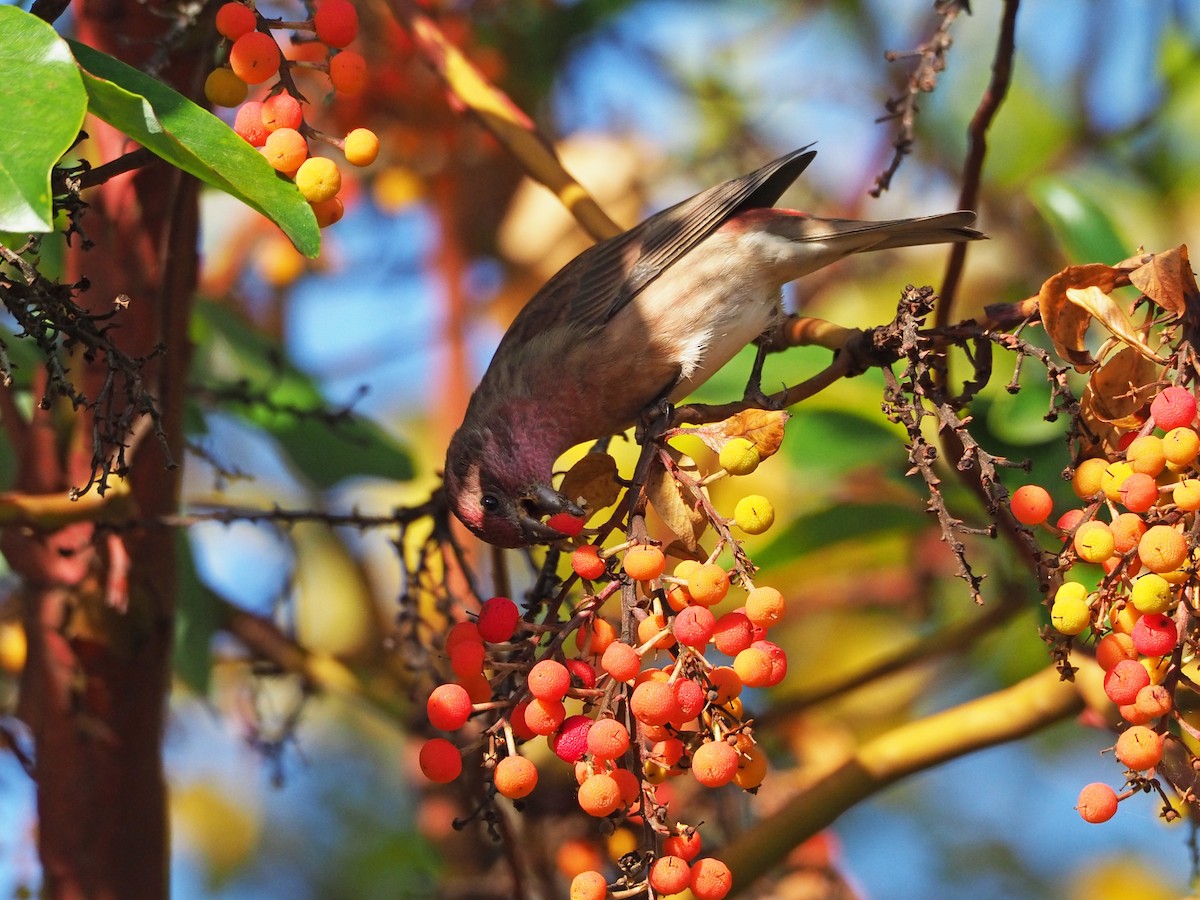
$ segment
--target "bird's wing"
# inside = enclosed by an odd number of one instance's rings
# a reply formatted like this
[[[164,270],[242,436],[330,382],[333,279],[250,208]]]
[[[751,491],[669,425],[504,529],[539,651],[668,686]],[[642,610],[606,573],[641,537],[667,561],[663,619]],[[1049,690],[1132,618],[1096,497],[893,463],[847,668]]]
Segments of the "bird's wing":
[[[713,187],[656,214],[630,230],[589,248],[555,275],[527,305],[549,312],[546,304],[558,298],[569,307],[563,311],[576,327],[586,330],[602,326],[630,302],[645,287],[731,217],[746,209],[772,206],[816,155],[806,146],[777,159],[755,171]]]

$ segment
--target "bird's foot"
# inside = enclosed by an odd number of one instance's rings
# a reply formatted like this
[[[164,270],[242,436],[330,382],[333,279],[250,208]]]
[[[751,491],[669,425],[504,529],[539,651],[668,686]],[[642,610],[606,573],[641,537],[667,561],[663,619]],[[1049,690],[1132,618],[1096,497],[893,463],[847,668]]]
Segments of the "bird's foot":
[[[635,429],[635,439],[637,443],[643,445],[654,440],[669,427],[674,410],[673,406],[666,397],[661,397],[647,406],[642,412]]]

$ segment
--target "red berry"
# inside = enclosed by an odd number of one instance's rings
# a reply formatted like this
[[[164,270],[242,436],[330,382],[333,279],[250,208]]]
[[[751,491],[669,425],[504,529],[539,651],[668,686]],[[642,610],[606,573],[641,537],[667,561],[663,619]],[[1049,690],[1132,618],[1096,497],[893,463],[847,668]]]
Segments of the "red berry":
[[[303,119],[301,106],[298,100],[290,94],[284,92],[272,96],[263,102],[261,113],[264,126],[271,132],[281,128],[299,129]]]
[[[1151,403],[1151,412],[1156,426],[1165,432],[1175,428],[1190,425],[1196,416],[1197,408],[1196,399],[1189,390],[1178,386],[1171,386],[1162,390]]]
[[[449,783],[459,776],[462,770],[461,756],[454,744],[444,738],[434,738],[427,741],[420,750],[418,760],[421,770],[430,781],[437,783]]]
[[[595,687],[597,676],[595,668],[584,659],[567,659],[563,663],[569,673],[572,685],[588,689]]]
[[[564,720],[560,728],[549,740],[552,751],[565,762],[572,764],[580,760],[589,749],[589,733],[593,726],[593,720],[586,715],[572,715]]]
[[[355,96],[361,93],[367,85],[367,67],[364,58],[359,54],[352,51],[341,51],[332,57],[329,62],[329,77],[334,88],[338,93],[348,96]]]
[[[1119,706],[1134,703],[1139,691],[1150,683],[1149,672],[1136,660],[1121,660],[1106,675],[1104,681],[1104,691],[1111,700]]]
[[[262,147],[270,133],[263,123],[261,111],[263,104],[257,101],[248,101],[239,108],[235,118],[234,131],[254,147]]]
[[[565,512],[561,512],[551,516],[547,521],[547,525],[552,528],[569,537],[575,537],[582,531],[585,523],[583,518],[575,516]]]
[[[348,0],[325,0],[318,6],[314,16],[314,29],[319,40],[331,47],[340,48],[347,46],[356,37],[358,30],[358,16],[354,5]]]
[[[709,609],[703,606],[689,606],[675,615],[672,631],[678,642],[687,646],[699,649],[704,647],[712,636],[715,624],[715,617]]]
[[[520,617],[519,611],[515,603],[510,598],[498,596],[489,599],[482,604],[477,623],[480,637],[491,644],[507,641],[513,636]]]
[[[1134,625],[1130,635],[1138,652],[1146,656],[1162,656],[1175,650],[1178,634],[1174,621],[1166,615],[1158,614],[1147,614],[1140,617]]]
[[[754,627],[745,613],[735,611],[725,614],[715,621],[713,635],[713,643],[720,652],[730,656],[735,656],[743,650],[749,647],[754,639]]]
[[[252,31],[241,36],[234,43],[230,51],[230,66],[236,75],[248,84],[260,84],[276,74],[279,68],[281,59],[279,48],[273,37],[262,32]]]

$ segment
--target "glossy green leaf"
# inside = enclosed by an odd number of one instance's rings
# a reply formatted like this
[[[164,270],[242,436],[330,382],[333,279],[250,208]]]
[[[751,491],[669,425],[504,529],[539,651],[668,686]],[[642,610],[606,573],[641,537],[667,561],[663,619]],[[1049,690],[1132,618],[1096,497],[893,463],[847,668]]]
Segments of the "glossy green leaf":
[[[320,235],[312,209],[292,182],[279,176],[262,156],[217,117],[155,79],[107,55],[77,42],[71,42],[89,98],[89,110],[162,158],[216,188],[225,191],[274,221],[304,255],[315,258],[320,248]]]
[[[1130,255],[1127,244],[1119,235],[1110,217],[1089,193],[1058,177],[1045,177],[1035,181],[1030,187],[1029,194],[1039,212],[1047,222],[1069,261],[1073,263],[1100,262],[1114,264]]]
[[[50,170],[75,141],[83,122],[88,99],[69,47],[47,22],[13,6],[0,6],[0,122],[4,123],[6,138],[0,142],[0,230],[21,233],[47,232],[53,230]]]
[[[291,462],[311,482],[322,489],[354,476],[375,476],[403,480],[413,477],[411,454],[391,435],[367,418],[348,413],[331,422],[320,414],[329,408],[313,381],[283,358],[280,348],[224,307],[202,302],[198,304],[192,325],[192,338],[197,348],[194,358],[193,378],[203,386],[242,385],[250,400],[223,403],[222,408],[271,434]]]

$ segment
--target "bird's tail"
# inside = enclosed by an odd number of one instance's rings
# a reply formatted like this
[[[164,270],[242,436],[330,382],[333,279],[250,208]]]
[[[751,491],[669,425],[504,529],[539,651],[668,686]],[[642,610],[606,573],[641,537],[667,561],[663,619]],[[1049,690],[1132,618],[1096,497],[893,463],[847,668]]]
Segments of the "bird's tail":
[[[975,219],[975,212],[963,211],[915,218],[879,221],[864,221],[804,216],[793,239],[803,241],[826,241],[837,238],[840,243],[852,245],[859,244],[859,249],[879,250],[927,244],[961,242],[985,239],[986,235],[971,227]]]

